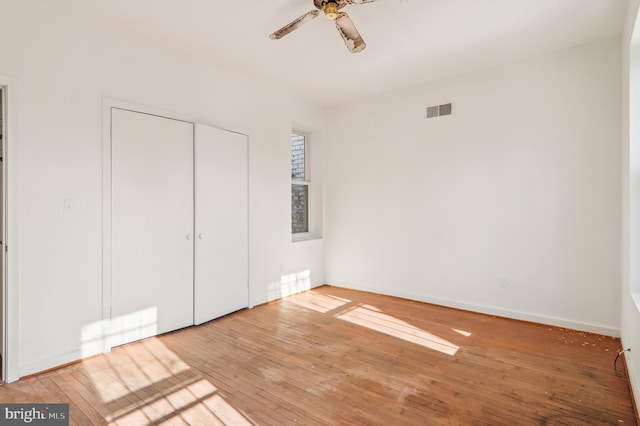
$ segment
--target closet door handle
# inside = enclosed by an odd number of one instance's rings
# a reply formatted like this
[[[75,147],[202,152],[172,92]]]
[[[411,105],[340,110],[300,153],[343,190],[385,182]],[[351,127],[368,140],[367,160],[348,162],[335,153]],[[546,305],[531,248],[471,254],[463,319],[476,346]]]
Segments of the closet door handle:
[[[199,239],[202,240],[204,239],[204,234],[202,233],[201,232],[198,236]]]
[[[193,239],[192,238],[192,234],[190,233],[186,235],[186,239],[189,240]]]

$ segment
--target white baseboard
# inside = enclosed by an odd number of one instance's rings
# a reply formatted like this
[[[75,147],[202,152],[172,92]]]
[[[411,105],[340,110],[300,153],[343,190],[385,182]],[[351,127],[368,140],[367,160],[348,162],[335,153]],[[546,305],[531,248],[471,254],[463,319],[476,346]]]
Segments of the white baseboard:
[[[20,378],[63,366],[63,365],[79,361],[85,358],[100,354],[101,352],[90,354],[82,353],[84,352],[80,349],[79,349],[52,357],[29,363],[21,365],[20,366],[19,374]]]
[[[518,311],[509,310],[501,308],[445,298],[432,297],[427,295],[387,288],[378,287],[362,286],[355,283],[340,281],[333,281],[331,285],[358,290],[371,292],[423,302],[443,306],[475,312],[531,322],[588,332],[614,337],[620,337],[620,330],[617,328],[560,318]]]

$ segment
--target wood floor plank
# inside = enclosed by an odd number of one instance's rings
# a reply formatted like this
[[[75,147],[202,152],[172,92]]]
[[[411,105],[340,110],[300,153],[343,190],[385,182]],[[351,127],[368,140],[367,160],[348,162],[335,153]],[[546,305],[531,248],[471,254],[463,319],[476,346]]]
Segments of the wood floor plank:
[[[619,339],[544,325],[523,322],[341,288],[325,286],[280,301],[239,312],[202,325],[119,347],[100,357],[0,387],[0,402],[46,403],[69,402],[72,424],[137,424],[377,425],[552,425],[637,424],[626,376],[613,371],[613,360],[620,349]],[[619,360],[618,369],[624,373],[624,360]]]
[[[246,361],[237,361],[245,358],[239,355],[236,359],[232,358],[228,358],[226,352],[218,352],[219,348],[223,348],[224,344],[217,344],[213,348],[210,343],[206,344],[202,344],[196,343],[199,337],[195,335],[192,341],[192,347],[188,354],[185,354],[185,359],[189,359],[193,365],[200,365],[207,364],[207,368],[212,376],[218,378],[214,383],[219,383],[221,379],[241,389],[266,390],[268,395],[273,395],[276,387],[281,387],[281,384],[266,380],[264,376],[249,363]],[[278,395],[285,395],[285,399],[274,400],[274,404],[285,403],[290,400],[296,401],[298,389],[292,393],[283,388]],[[290,407],[295,408],[295,403]],[[323,424],[319,420],[317,424]]]
[[[66,396],[70,402],[69,416],[75,421],[80,424],[85,424],[100,425],[107,423],[102,417],[91,405],[82,394],[83,388],[78,383],[71,379],[70,369],[59,369],[51,375],[52,380]]]

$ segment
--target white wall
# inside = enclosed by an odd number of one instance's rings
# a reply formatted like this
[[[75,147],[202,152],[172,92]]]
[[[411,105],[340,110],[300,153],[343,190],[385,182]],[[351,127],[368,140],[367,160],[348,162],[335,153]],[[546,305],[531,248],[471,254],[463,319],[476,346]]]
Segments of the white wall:
[[[636,400],[636,406],[640,407],[640,259],[640,124],[639,118],[640,110],[640,28],[636,28],[634,33],[634,23],[637,27],[637,18],[640,1],[632,0],[629,4],[629,8],[625,30],[622,40],[622,95],[623,100],[622,151],[622,245],[621,334],[624,349],[630,348],[632,352],[625,352],[630,379]],[[632,299],[634,291],[638,300]]]
[[[620,40],[611,40],[523,62],[488,69],[334,107],[327,111],[325,140],[327,150],[325,244],[326,279],[329,283],[524,319],[617,335],[619,331],[620,293],[620,163],[621,159]],[[453,116],[424,120],[425,107],[453,101]]]
[[[198,62],[73,15],[44,0],[3,2],[0,19],[0,74],[15,76],[19,86],[15,135],[19,133],[9,187],[18,203],[12,233],[10,272],[20,293],[18,361],[20,376],[72,360],[83,354],[82,329],[102,319],[101,246],[102,97],[108,96],[190,116],[201,122],[244,129],[250,134],[250,269],[251,305],[268,301],[309,285],[326,282],[612,334],[619,332],[620,278],[620,42],[615,40],[432,83],[326,110],[324,131],[319,110],[269,83]],[[314,166],[326,170],[317,194],[325,203],[324,240],[291,243],[290,218],[289,132],[293,123],[314,133]],[[453,100],[454,116],[424,121],[425,106]],[[72,199],[72,209],[63,214],[63,199]],[[626,330],[638,336],[637,321]]]
[[[205,123],[245,130],[250,136],[250,272],[251,304],[266,303],[282,280],[281,275],[303,269],[312,271],[309,286],[323,283],[322,240],[296,245],[290,242],[290,208],[289,142],[292,123],[301,123],[312,131],[321,128],[320,111],[268,82],[190,60],[182,55],[128,36],[113,28],[90,22],[45,0],[26,2],[3,1],[0,19],[0,73],[15,76],[20,88],[13,113],[19,120],[15,161],[9,165],[20,174],[9,185],[14,194],[19,194],[18,214],[10,225],[20,230],[19,241],[13,241],[10,268],[19,269],[19,282],[13,282],[20,291],[18,356],[21,376],[87,355],[83,350],[82,329],[101,319],[101,228],[102,220],[101,189],[102,99],[106,96],[181,114]],[[63,199],[71,199],[71,210],[63,212]]]

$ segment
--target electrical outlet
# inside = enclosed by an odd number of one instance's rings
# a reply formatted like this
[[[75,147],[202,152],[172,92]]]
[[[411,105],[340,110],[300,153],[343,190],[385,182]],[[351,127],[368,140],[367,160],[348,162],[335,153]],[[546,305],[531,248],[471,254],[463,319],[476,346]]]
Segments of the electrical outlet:
[[[509,282],[507,278],[508,277],[503,276],[498,279],[498,288],[508,288],[509,286]]]

